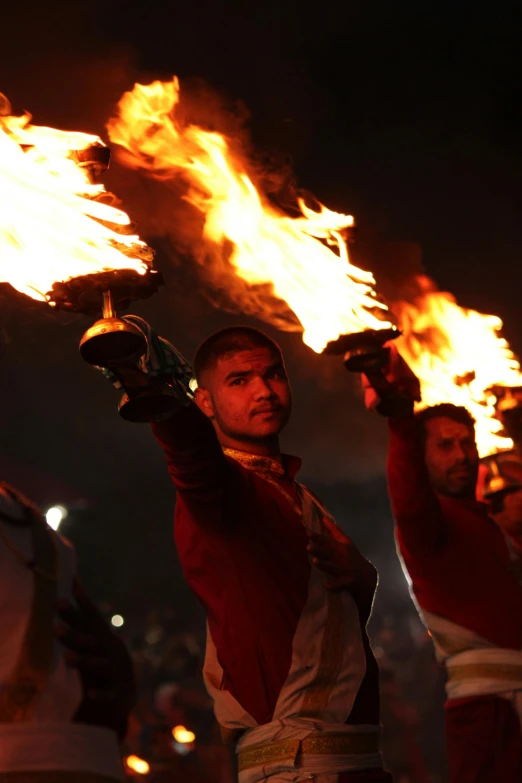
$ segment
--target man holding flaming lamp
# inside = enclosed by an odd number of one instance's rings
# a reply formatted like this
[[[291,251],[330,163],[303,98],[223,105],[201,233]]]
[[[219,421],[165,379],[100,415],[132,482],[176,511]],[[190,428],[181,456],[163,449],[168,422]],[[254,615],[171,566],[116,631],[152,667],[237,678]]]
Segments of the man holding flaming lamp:
[[[104,146],[97,138],[31,126],[29,117],[12,117],[6,105],[0,119],[0,174],[8,183],[9,198],[0,217],[1,279],[28,295],[63,310],[104,315],[82,338],[80,349],[85,361],[107,368],[126,392],[120,414],[134,421],[163,419],[154,425],[178,490],[176,537],[187,579],[208,610],[209,638],[205,675],[225,735],[238,739],[241,783],[270,778],[280,780],[313,777],[320,783],[384,783],[391,778],[383,771],[379,748],[378,669],[365,633],[377,580],[375,569],[341,532],[317,499],[294,479],[300,462],[279,453],[278,435],[290,415],[291,395],[279,347],[257,330],[229,331],[209,339],[198,353],[196,402],[186,395],[187,370],[183,359],[136,317],[117,318],[113,308],[154,292],[158,282],[151,267],[151,250],[132,232],[127,215],[110,204],[95,176],[108,164]],[[289,259],[296,241],[312,270],[318,253],[326,269],[306,286],[315,299],[323,278],[345,303],[343,292],[353,293],[353,308],[337,307],[330,324],[310,307],[318,346],[361,323],[380,323],[369,274],[348,266],[340,231],[354,223],[351,218],[324,210],[315,213],[303,204],[300,221],[269,214],[263,230],[268,251],[279,238]],[[256,199],[244,177],[241,193]],[[316,236],[340,247],[338,255]],[[330,306],[331,296],[323,285],[323,297]]]
[[[392,346],[385,379],[410,398],[410,412],[389,418],[388,487],[395,519],[398,550],[410,578],[413,596],[432,637],[437,655],[447,668],[446,735],[451,783],[513,783],[522,779],[522,585],[511,567],[510,553],[502,532],[488,515],[486,507],[475,499],[479,462],[473,419],[466,409],[447,403],[433,406],[413,415],[413,403],[420,398],[420,383]],[[366,381],[366,405],[372,409],[378,402],[377,394]]]
[[[365,634],[377,580],[376,571],[337,527],[318,499],[295,479],[301,461],[280,453],[279,436],[291,413],[291,394],[280,347],[260,331],[244,327],[224,330],[208,338],[197,351],[194,364],[197,386],[193,399],[184,380],[185,363],[171,374],[169,388],[178,390],[179,409],[152,427],[162,447],[177,491],[175,537],[185,577],[208,611],[208,646],[204,674],[224,736],[237,742],[240,783],[313,780],[323,783],[386,781],[379,751],[379,706],[378,669]],[[118,114],[108,125],[110,140],[123,148],[122,162],[166,183],[180,177],[188,186],[183,197],[201,214],[194,242],[194,257],[224,276],[226,290],[240,310],[253,313],[249,290],[253,290],[257,316],[302,333],[304,342],[317,352],[344,355],[349,369],[367,368],[381,392],[383,409],[401,410],[405,402],[379,371],[383,342],[397,336],[384,305],[375,295],[373,274],[350,264],[345,236],[353,229],[353,218],[298,198],[294,217],[280,209],[255,186],[248,162],[223,134],[179,120],[180,85],[177,79],[136,86],[119,101]],[[149,326],[140,324],[150,347],[140,362],[105,365],[130,397],[145,386],[150,366],[155,384],[160,376]],[[279,300],[285,319],[274,313],[273,300]],[[175,360],[177,351],[160,349]]]
[[[230,327],[210,336],[199,348],[193,361],[197,383],[194,400],[188,388],[184,365],[169,384],[178,391],[178,410],[151,427],[165,453],[170,474],[176,488],[175,539],[185,577],[207,611],[208,633],[204,675],[225,740],[237,742],[240,783],[313,779],[321,783],[384,783],[392,778],[383,770],[379,749],[379,697],[378,668],[370,648],[366,630],[377,582],[376,569],[361,555],[312,492],[295,480],[301,460],[280,453],[279,435],[291,415],[291,392],[280,347],[262,332],[249,327]],[[155,334],[149,332],[149,360],[153,360]],[[125,372],[114,365],[118,379]]]

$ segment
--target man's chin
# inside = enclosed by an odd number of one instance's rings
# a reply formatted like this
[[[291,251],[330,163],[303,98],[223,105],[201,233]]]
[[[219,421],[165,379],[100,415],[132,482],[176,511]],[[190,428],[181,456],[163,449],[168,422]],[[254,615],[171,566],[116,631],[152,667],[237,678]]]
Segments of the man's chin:
[[[276,438],[280,434],[286,423],[279,418],[274,418],[262,420],[256,416],[257,420],[252,421],[252,425],[248,432],[243,433],[247,439],[256,440],[264,440]]]
[[[470,477],[468,478],[463,478],[459,480],[455,479],[451,481],[448,487],[448,495],[459,498],[466,498],[471,496],[475,496],[476,488],[476,481]]]
[[[259,434],[260,437],[267,437],[277,435],[279,434],[286,424],[288,420],[288,416],[284,415],[281,411],[256,414],[252,419],[251,422],[252,433]]]
[[[262,426],[256,427],[254,431],[252,431],[251,436],[252,438],[260,440],[274,438],[278,436],[282,430],[284,425],[280,422],[267,422]]]

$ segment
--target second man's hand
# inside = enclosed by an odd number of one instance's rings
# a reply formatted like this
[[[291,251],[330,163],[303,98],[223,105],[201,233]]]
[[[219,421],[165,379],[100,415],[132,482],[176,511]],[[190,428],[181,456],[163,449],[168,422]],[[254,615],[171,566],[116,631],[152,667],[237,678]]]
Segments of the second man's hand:
[[[388,347],[388,365],[383,369],[382,385],[393,388],[398,396],[402,398],[403,402],[399,409],[409,413],[408,401],[411,406],[411,413],[413,413],[413,403],[421,401],[421,387],[418,379],[399,353],[395,344],[391,343]],[[372,384],[372,379],[363,374],[362,381],[366,407],[370,410],[379,410],[380,399],[378,390]],[[384,413],[383,415],[398,415],[397,413],[393,414]]]

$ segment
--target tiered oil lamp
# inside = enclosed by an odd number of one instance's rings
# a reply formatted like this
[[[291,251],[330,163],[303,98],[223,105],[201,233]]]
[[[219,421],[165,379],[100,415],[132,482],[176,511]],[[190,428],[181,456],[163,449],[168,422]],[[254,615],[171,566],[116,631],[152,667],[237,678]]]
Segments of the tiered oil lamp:
[[[82,358],[89,364],[108,369],[118,379],[125,393],[120,403],[119,412],[125,420],[140,422],[162,419],[178,406],[177,396],[166,379],[150,379],[140,368],[140,360],[147,350],[147,341],[140,329],[118,316],[115,309],[124,310],[134,301],[147,298],[154,294],[163,283],[162,276],[150,266],[143,275],[132,269],[118,269],[76,277],[64,282],[56,282],[47,296],[47,301],[58,310],[81,313],[85,315],[103,315],[82,336],[79,347]],[[73,153],[74,158],[79,166],[86,169],[91,183],[95,183],[98,176],[108,168],[111,152],[103,145],[93,145],[87,149]]]

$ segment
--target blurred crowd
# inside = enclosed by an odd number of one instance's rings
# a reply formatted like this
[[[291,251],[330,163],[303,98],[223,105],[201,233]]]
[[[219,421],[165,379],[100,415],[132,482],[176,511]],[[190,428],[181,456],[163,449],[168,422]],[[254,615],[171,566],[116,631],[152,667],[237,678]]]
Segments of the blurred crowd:
[[[372,621],[373,631],[370,635],[374,652],[380,666],[381,696],[381,721],[383,725],[382,750],[387,768],[394,774],[394,783],[444,783],[446,779],[445,748],[443,728],[444,712],[444,673],[435,660],[433,648],[429,635],[412,605],[410,611],[396,615],[373,616]]]
[[[152,783],[170,783],[189,780],[193,783],[233,783],[236,779],[234,751],[222,743],[219,728],[214,720],[211,702],[204,687],[201,674],[205,647],[205,628],[199,617],[190,626],[169,610],[155,610],[144,619],[113,617],[113,621],[132,653],[138,682],[138,702],[131,717],[125,748],[127,779],[135,782],[139,779]],[[401,612],[400,616],[374,614],[371,624],[371,638],[381,672],[382,722],[384,726],[383,751],[388,768],[394,773],[395,783],[445,783],[443,729],[443,675],[435,661],[430,640],[412,605],[411,611]],[[105,614],[111,619],[109,608],[104,607]]]
[[[124,750],[128,780],[140,779],[149,783],[170,783],[189,780],[193,783],[233,783],[235,774],[233,753],[222,743],[219,728],[213,716],[212,705],[204,686],[201,674],[205,647],[205,626],[189,627],[180,623],[180,618],[171,610],[151,611],[144,621],[113,616],[112,620],[127,644],[133,659],[137,679],[138,701],[130,719]]]

